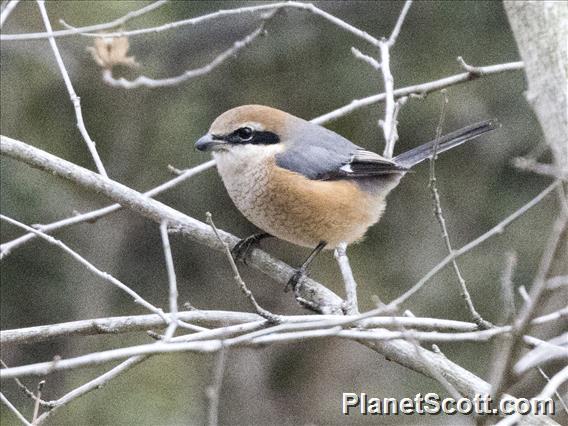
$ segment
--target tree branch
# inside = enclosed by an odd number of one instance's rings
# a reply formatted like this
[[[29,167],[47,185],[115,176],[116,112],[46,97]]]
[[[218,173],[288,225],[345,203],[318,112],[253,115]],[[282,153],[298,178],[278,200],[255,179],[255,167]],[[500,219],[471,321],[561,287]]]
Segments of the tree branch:
[[[158,222],[165,220],[174,225],[188,238],[217,250],[223,249],[210,227],[177,211],[116,182],[18,141],[2,136],[0,140],[0,152],[5,155],[72,181],[90,190],[97,191],[148,218]],[[413,370],[429,376],[433,365],[451,384],[463,394],[472,396],[476,393],[487,393],[490,385],[471,373],[439,355],[420,348],[421,354],[417,354],[415,346],[391,334],[386,341],[373,341],[357,340],[393,361]],[[230,340],[210,340],[202,342],[170,343],[158,343],[114,350],[86,355],[66,360],[56,360],[31,366],[15,367],[9,370],[0,370],[3,378],[15,377],[23,374],[47,374],[55,369],[61,370],[102,363],[131,356],[187,351],[215,352],[230,344]],[[270,257],[256,248],[250,255],[250,264],[284,284],[295,271],[284,263]],[[332,292],[312,280],[305,280],[302,286],[307,298],[315,301],[322,311],[341,313],[342,300]],[[222,239],[234,245],[237,241],[235,237],[219,230]],[[549,418],[529,417],[537,424],[546,424]],[[331,332],[319,330],[323,334]]]
[[[1,136],[0,153],[24,162],[34,167],[47,171],[71,181],[89,190],[98,192],[151,220],[158,223],[167,220],[171,228],[197,243],[203,244],[218,251],[224,250],[224,246],[219,240],[211,228],[207,225],[123,185],[74,164],[16,140]],[[322,313],[341,313],[343,300],[328,289],[308,277],[297,287],[303,299],[308,300],[320,309]],[[251,251],[247,264],[269,276],[279,283],[286,284],[296,271],[288,265],[257,249]],[[219,231],[220,237],[232,247],[239,241],[237,237],[223,231]]]
[[[480,74],[468,72],[458,74],[429,82],[397,89],[393,91],[394,98],[396,99],[414,94],[419,95],[423,95],[485,76],[523,69],[523,62],[513,62],[480,67],[476,68],[482,72]],[[335,120],[351,113],[361,108],[385,101],[387,93],[381,93],[364,98],[353,100],[348,104],[311,120],[311,122],[318,124],[324,124]]]

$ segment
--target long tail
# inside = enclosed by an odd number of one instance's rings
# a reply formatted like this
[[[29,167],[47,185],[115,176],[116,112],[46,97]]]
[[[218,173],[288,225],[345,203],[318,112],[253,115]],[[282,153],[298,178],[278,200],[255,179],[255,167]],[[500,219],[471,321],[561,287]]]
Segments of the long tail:
[[[430,158],[434,150],[434,146],[437,144],[436,154],[449,150],[470,140],[474,139],[483,134],[495,130],[501,126],[496,119],[484,121],[470,125],[445,135],[436,140],[431,141],[403,153],[393,159],[397,164],[406,168],[410,168],[428,158]]]

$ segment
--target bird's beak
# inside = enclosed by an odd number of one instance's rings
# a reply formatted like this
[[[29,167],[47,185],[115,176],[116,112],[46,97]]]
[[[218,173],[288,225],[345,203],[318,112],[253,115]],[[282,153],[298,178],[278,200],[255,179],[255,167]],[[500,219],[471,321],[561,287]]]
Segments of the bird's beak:
[[[201,151],[213,151],[223,149],[227,144],[226,142],[220,139],[215,139],[212,135],[208,133],[200,138],[195,144],[195,148]]]

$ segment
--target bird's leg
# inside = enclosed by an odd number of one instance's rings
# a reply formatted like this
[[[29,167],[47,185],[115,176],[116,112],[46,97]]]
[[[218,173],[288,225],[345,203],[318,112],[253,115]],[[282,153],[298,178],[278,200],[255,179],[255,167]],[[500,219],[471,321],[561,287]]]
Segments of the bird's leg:
[[[301,266],[296,271],[289,280],[284,289],[286,293],[290,288],[295,290],[300,281],[306,276],[308,268],[318,254],[324,249],[327,244],[325,241],[321,241],[315,248]]]
[[[241,240],[235,245],[231,251],[234,259],[238,261],[243,261],[246,265],[246,260],[249,253],[252,248],[257,245],[262,240],[266,238],[272,237],[272,235],[265,233],[257,233]]]

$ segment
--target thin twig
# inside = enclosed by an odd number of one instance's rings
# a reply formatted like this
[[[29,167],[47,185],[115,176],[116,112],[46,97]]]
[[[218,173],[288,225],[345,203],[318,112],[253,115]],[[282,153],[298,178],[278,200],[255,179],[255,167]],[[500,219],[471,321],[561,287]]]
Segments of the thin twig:
[[[553,291],[561,288],[564,287],[568,286],[568,275],[565,275],[561,276],[556,276],[548,279],[547,282],[547,290]]]
[[[112,369],[98,377],[74,389],[57,400],[47,402],[51,408],[51,410],[45,412],[34,421],[34,426],[42,424],[49,416],[61,408],[78,398],[81,397],[90,392],[101,388],[110,381],[119,375],[127,371],[147,359],[147,356],[135,356],[128,359]]]
[[[382,128],[385,141],[385,147],[382,155],[387,158],[392,158],[394,150],[394,138],[392,137],[394,133],[394,110],[395,106],[394,87],[394,80],[390,68],[390,53],[388,41],[382,40],[379,45],[381,57],[381,70],[383,77],[385,92],[385,113],[384,118],[380,123]]]
[[[75,336],[98,335],[108,333],[116,334],[143,331],[168,325],[159,315],[150,314],[82,320],[64,323],[0,331],[0,344],[4,345],[15,344],[29,344],[47,341],[64,336]],[[363,314],[350,316],[332,315],[308,316],[304,315],[288,316],[279,316],[283,324],[294,324],[298,325],[287,329],[296,329],[325,328],[339,325],[346,327],[352,324],[360,329],[371,328],[391,328],[401,325],[408,328],[430,331],[445,332],[449,331],[462,332],[469,332],[478,330],[477,324],[467,322],[434,318],[378,316],[374,316],[373,310]],[[243,326],[247,328],[259,322],[266,323],[264,319],[257,314],[242,312],[220,311],[189,311],[178,313],[178,319],[214,327],[220,327],[213,330],[207,330],[207,336],[220,337],[225,336],[225,331],[220,332],[221,329],[228,329],[233,325]],[[540,325],[568,318],[568,308],[564,308],[532,320],[531,324]],[[198,335],[205,335],[205,331],[187,336],[193,339]],[[510,331],[511,326],[501,327],[504,333]],[[178,341],[177,337],[171,341]]]
[[[560,216],[555,220],[546,245],[536,274],[529,294],[521,310],[513,324],[512,333],[510,337],[500,349],[500,356],[498,362],[500,369],[495,373],[492,389],[492,393],[496,399],[500,399],[502,394],[504,393],[512,382],[514,376],[511,372],[513,362],[521,348],[522,342],[522,337],[526,332],[534,315],[540,299],[546,288],[546,278],[561,242],[563,232],[568,223],[568,217],[561,212]]]
[[[174,77],[159,79],[155,79],[144,76],[139,76],[134,80],[130,81],[123,78],[115,79],[112,75],[112,70],[108,69],[103,69],[103,79],[109,86],[127,89],[132,89],[142,87],[147,87],[152,88],[173,86],[189,80],[195,78],[208,74],[229,59],[235,57],[239,51],[249,46],[260,35],[264,34],[264,26],[271,16],[263,21],[260,27],[242,39],[238,40],[228,49],[217,56],[205,66],[188,70],[178,76]]]
[[[51,236],[4,215],[0,214],[0,220],[3,220],[28,231],[34,233],[51,244],[57,246],[70,255],[89,270],[104,280],[109,282],[131,296],[135,302],[143,306],[161,317],[169,324],[171,320],[168,316],[165,315],[162,309],[156,307],[144,299],[137,293],[129,287],[108,273],[99,269],[76,252],[60,241]]]
[[[366,63],[371,66],[371,67],[377,71],[379,71],[381,67],[381,65],[376,59],[369,55],[363,53],[358,49],[354,47],[351,47],[351,51],[355,58],[356,58]]]
[[[107,173],[96,149],[95,143],[91,138],[86,128],[84,123],[80,101],[80,99],[76,94],[60,53],[55,40],[54,37],[49,37],[49,42],[54,54],[58,66],[63,78],[72,103],[74,107],[77,122],[77,126],[89,150],[98,171],[102,175],[106,177]],[[37,0],[38,7],[39,7],[44,24],[48,33],[52,33],[52,29],[46,9],[44,0]]]
[[[107,30],[124,24],[129,20],[147,13],[166,3],[168,1],[159,0],[136,11],[132,11],[121,17],[109,22],[82,27],[74,29],[63,30],[51,32],[30,33],[20,34],[3,34],[0,38],[1,41],[16,40],[32,40],[47,39],[51,37],[57,38],[62,37],[76,35],[85,32],[97,32]],[[20,0],[12,0],[16,2]],[[62,25],[66,25],[63,21]]]
[[[393,114],[393,119],[391,139],[391,145],[394,147],[399,138],[398,127],[398,116],[402,108],[407,102],[409,98],[408,95],[404,97],[398,98],[395,102]]]
[[[384,119],[378,122],[382,126],[385,142],[385,147],[382,155],[387,158],[392,158],[394,151],[394,147],[398,138],[396,115],[398,114],[397,107],[395,103],[394,86],[394,79],[390,69],[390,49],[395,43],[405,18],[412,3],[412,0],[406,0],[391,34],[388,39],[382,39],[378,45],[381,57],[380,70],[383,76],[385,91],[385,112]],[[404,101],[397,106],[399,111],[405,101]]]
[[[234,279],[238,285],[258,314],[270,322],[276,324],[280,322],[279,316],[275,315],[261,307],[257,302],[251,291],[249,290],[241,276],[228,244],[221,237],[213,221],[211,213],[207,211],[206,215],[207,217],[206,221],[210,225],[219,241],[223,244],[225,253],[234,274]]]
[[[175,271],[171,249],[168,232],[167,230],[168,224],[167,220],[163,220],[160,225],[160,231],[165,259],[167,273],[169,286],[169,305],[171,321],[165,333],[165,339],[168,340],[174,336],[178,323],[178,306],[177,302],[178,296],[177,283]]]
[[[103,217],[124,208],[119,204],[114,204],[106,207],[70,217],[62,220],[43,225],[36,225],[33,227],[42,232],[47,233],[73,225],[86,222],[91,223]],[[194,176],[215,166],[215,160],[211,160],[192,168],[182,171],[179,176],[164,183],[142,194],[146,196],[152,197],[173,188]],[[30,232],[15,239],[7,242],[0,245],[0,261],[8,255],[15,249],[29,241],[36,238],[37,234]]]
[[[45,407],[51,407],[50,403],[44,400],[39,399],[34,392],[33,392],[26,386],[17,378],[14,379],[14,380],[16,384],[25,395],[35,401],[39,401],[39,404]],[[4,361],[0,359],[0,365],[4,368],[8,368],[8,367]]]
[[[423,95],[472,80],[471,73],[465,72],[429,82],[396,89],[393,92],[395,99],[406,96],[409,96],[414,94]],[[317,124],[325,124],[340,118],[362,108],[382,102],[384,102],[387,96],[385,92],[352,101],[348,104],[313,119],[310,121]],[[486,76],[498,74],[505,72],[523,70],[523,62],[510,62],[501,64],[479,67],[483,72],[482,76]]]
[[[532,172],[537,174],[549,177],[566,181],[568,180],[568,168],[564,169],[565,170],[558,169],[557,165],[553,164],[549,164],[541,163],[532,158],[522,157],[517,157],[512,160],[513,166],[521,170],[526,171]]]
[[[346,251],[348,246],[344,243],[341,243],[335,250],[335,258],[339,266],[344,282],[346,294],[346,307],[345,311],[347,315],[358,315],[359,313],[357,297],[357,284],[354,278],[353,274]]]
[[[32,424],[26,420],[26,419],[17,409],[5,396],[1,391],[0,394],[0,401],[6,405],[9,410],[13,412],[16,416],[24,425],[28,426],[32,426]]]
[[[446,107],[448,103],[447,91],[442,90],[443,100],[439,122],[436,131],[436,136],[432,154],[430,158],[430,171],[429,186],[431,191],[434,207],[434,214],[440,226],[442,234],[442,238],[450,255],[454,252],[450,239],[445,220],[442,211],[435,170],[435,163],[437,156],[438,142],[442,135],[442,131],[446,113]],[[451,262],[461,290],[461,296],[465,303],[470,315],[475,323],[482,329],[492,328],[492,324],[482,318],[475,308],[464,278],[455,258]]]
[[[91,27],[76,28],[68,24],[64,20],[60,20],[61,24],[71,30],[76,34],[83,32],[101,31],[116,27],[123,25],[128,21],[137,17],[141,16],[162,6],[168,3],[168,0],[158,0],[140,9],[129,12],[123,16],[112,21],[107,23],[90,26]]]
[[[513,372],[518,376],[520,376],[533,368],[545,365],[552,362],[563,362],[568,363],[568,331],[547,341],[539,344],[527,353],[522,356],[516,363],[513,368]]]
[[[433,268],[411,288],[394,300],[390,302],[387,306],[394,308],[399,306],[406,301],[417,292],[424,287],[425,284],[440,271],[454,260],[467,253],[488,239],[503,232],[505,228],[533,207],[537,205],[551,192],[556,188],[559,182],[554,182],[546,188],[533,199],[514,212],[495,226],[480,236],[465,245],[459,249],[455,250],[440,262]]]
[[[516,255],[512,252],[506,253],[505,268],[501,277],[501,289],[503,305],[503,315],[502,324],[508,324],[513,320],[516,310],[515,305],[513,285],[513,276],[517,261]]]
[[[222,348],[218,353],[213,375],[213,381],[211,385],[207,387],[207,393],[206,391],[209,406],[208,409],[208,426],[218,426],[219,407],[220,397],[225,367],[226,348]]]
[[[37,394],[35,400],[34,409],[33,413],[32,424],[36,425],[38,423],[36,423],[38,418],[42,391],[45,384],[45,380],[43,380],[38,383],[37,392]]]
[[[0,17],[0,27],[1,29],[6,20],[13,11],[17,5],[20,1],[21,0],[9,0],[1,12]]]
[[[568,366],[566,366],[554,376],[550,379],[543,389],[538,395],[531,399],[538,401],[546,400],[552,397],[556,393],[558,389],[564,382],[568,381]],[[519,424],[519,419],[523,417],[518,413],[507,417],[500,421],[496,426],[510,426],[514,425]]]
[[[394,46],[395,43],[410,7],[412,4],[412,0],[406,0],[402,10],[398,17],[397,21],[389,38],[387,42],[388,46],[390,47]]]
[[[224,347],[256,347],[268,344],[297,342],[326,337],[335,337],[362,342],[383,342],[404,339],[410,334],[412,338],[422,342],[444,342],[448,343],[477,342],[484,342],[511,331],[511,327],[503,327],[471,332],[454,333],[426,332],[411,330],[403,332],[372,328],[368,330],[344,329],[339,325],[326,328],[315,328],[308,324],[298,324],[295,328],[293,325],[279,324],[268,329],[261,330],[235,337],[224,339],[225,335],[219,330],[209,330],[202,332],[203,336],[192,335],[183,340],[180,335],[170,342],[159,341],[156,343],[115,349],[83,355],[77,357],[14,367],[0,370],[0,379],[5,380],[25,376],[42,376],[57,371],[80,368],[102,364],[121,359],[139,355],[150,355],[183,352],[200,352],[204,353],[217,352]],[[216,335],[223,338],[203,339],[204,335]],[[524,340],[530,343],[536,339],[527,336]],[[449,365],[439,366],[446,369]],[[253,330],[259,325],[254,324]],[[275,332],[277,329],[284,332]],[[395,324],[396,328],[401,325]]]
[[[226,10],[219,10],[215,12],[196,17],[168,23],[159,26],[127,31],[120,31],[105,33],[105,37],[121,37],[126,36],[131,37],[144,34],[157,33],[177,28],[183,26],[193,26],[210,20],[233,15],[257,13],[268,10],[288,8],[303,10],[310,12],[325,19],[341,29],[350,33],[373,45],[378,46],[379,41],[367,33],[328,13],[309,3],[304,3],[296,1],[291,1],[287,2],[280,2],[254,6],[243,7]],[[41,33],[13,34],[4,34],[0,36],[0,41],[32,40],[62,37],[78,34],[89,37],[99,37],[101,34],[91,31],[98,31],[105,28],[101,27],[108,24],[100,24],[93,30],[93,26],[53,32]]]
[[[562,396],[560,394],[558,390],[557,389],[554,393],[558,400],[562,406],[564,411],[568,414],[568,406],[566,402]],[[548,382],[550,382],[550,378],[541,367],[537,368],[537,369],[543,378]]]

